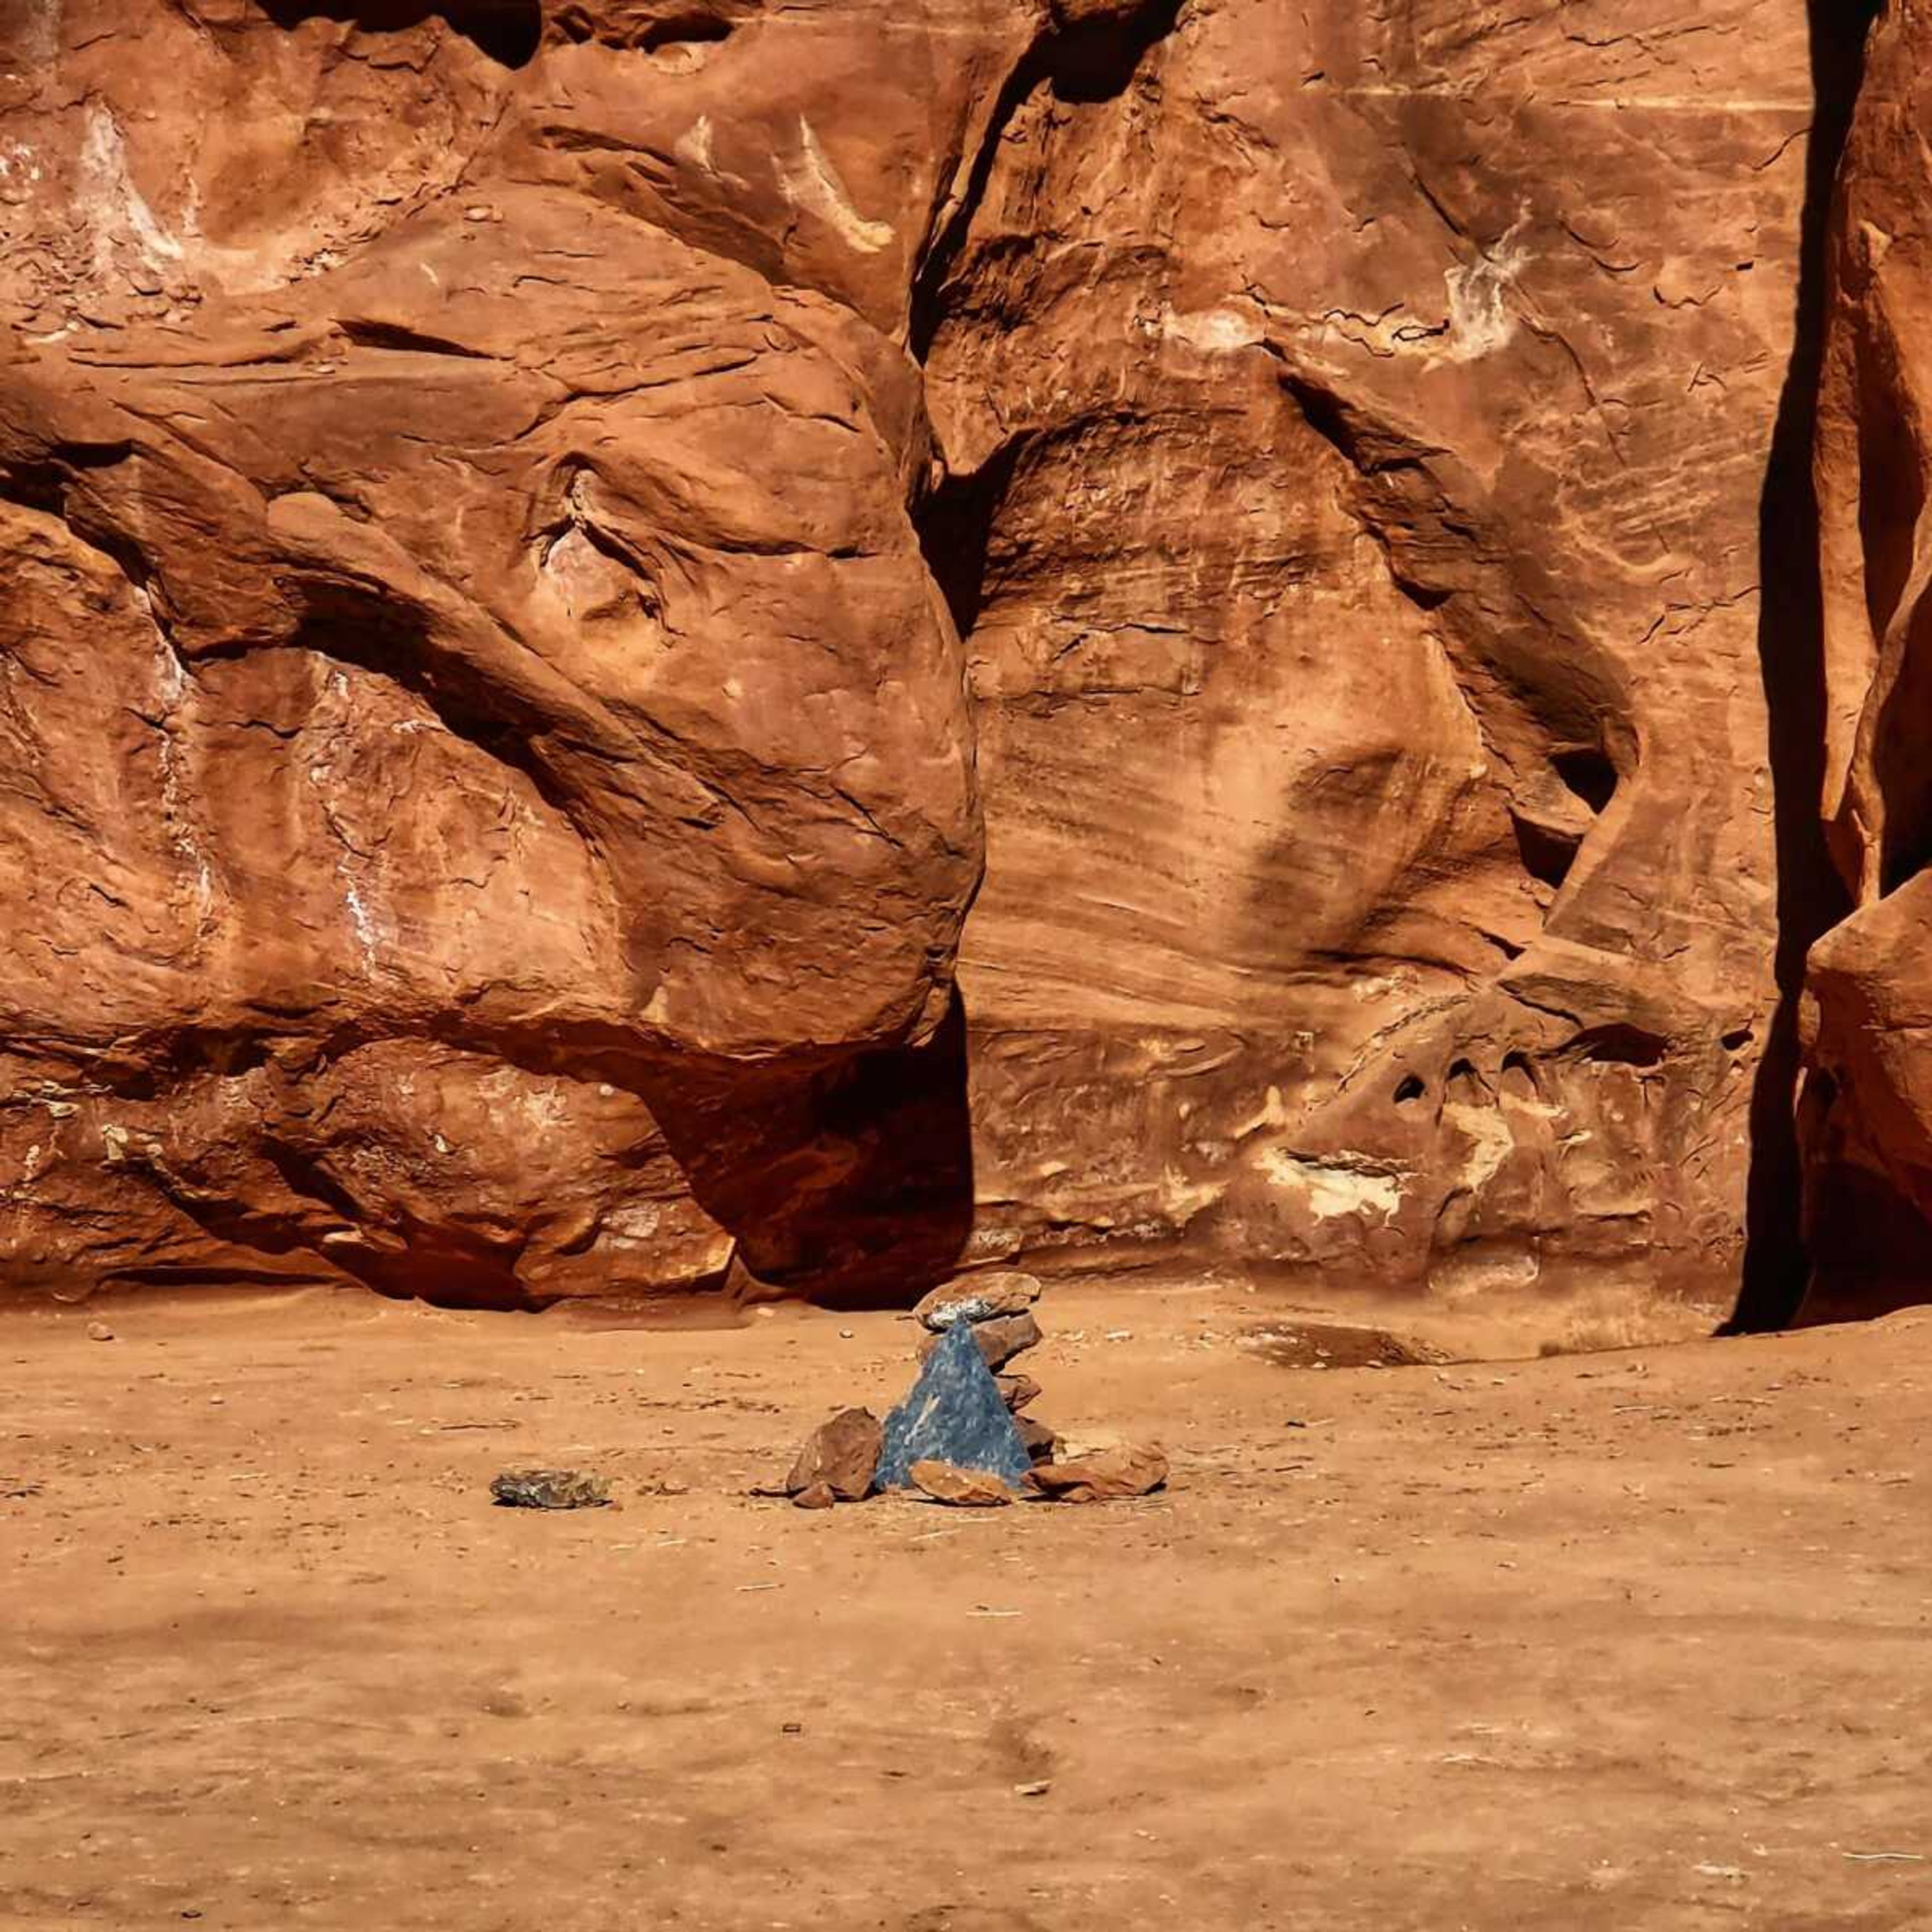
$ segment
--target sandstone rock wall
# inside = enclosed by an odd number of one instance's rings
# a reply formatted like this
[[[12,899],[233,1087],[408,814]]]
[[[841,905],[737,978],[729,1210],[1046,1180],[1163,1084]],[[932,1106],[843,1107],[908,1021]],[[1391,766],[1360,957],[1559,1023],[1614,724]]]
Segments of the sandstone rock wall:
[[[1925,944],[1932,911],[1932,604],[1926,593],[1932,550],[1925,519],[1928,476],[1932,475],[1932,257],[1924,214],[1932,194],[1932,10],[1916,0],[1890,0],[1874,23],[1832,217],[1827,338],[1819,410],[1816,477],[1823,610],[1822,819],[1850,909],[1810,949],[1802,1023],[1808,1069],[1799,1114],[1808,1178],[1808,1234],[1818,1275],[1813,1312],[1834,1315],[1925,1298],[1932,1271],[1932,970]]]
[[[538,22],[535,8],[35,3],[11,11],[4,278],[19,328],[0,380],[0,477],[10,570],[0,642],[0,892],[12,925],[0,991],[8,1276],[14,1283],[358,1277],[392,1289],[496,1302],[718,1282],[734,1254],[774,1277],[862,1273],[958,1192],[940,1120],[895,1057],[946,1058],[952,960],[981,856],[958,646],[908,513],[928,460],[918,371],[898,340],[911,234],[890,246],[852,212],[881,170],[908,205],[926,196],[972,111],[970,46],[867,122],[850,151],[798,74],[835,104],[888,9],[757,22],[635,4]]]
[[[1803,0],[1283,6],[1276,0],[22,0],[0,16],[0,1268],[14,1286],[331,1279],[489,1304],[718,1285],[897,1298],[966,1259],[1294,1273],[1456,1298],[1617,1279],[1725,1298],[1740,1248],[1750,1088],[1773,995],[1772,803],[1757,655],[1758,500],[1792,337],[1810,91]]]
[[[1629,1276],[1724,1288],[1739,1244],[1750,1090],[1769,1000],[1773,858],[1757,642],[1758,498],[1790,338],[1810,81],[1799,5],[1282,8],[1228,0],[1184,9],[1124,86],[1048,71],[1013,94],[981,196],[915,319],[949,476],[940,544],[978,697],[989,874],[964,940],[984,1251],[1320,1270],[1450,1296]]]

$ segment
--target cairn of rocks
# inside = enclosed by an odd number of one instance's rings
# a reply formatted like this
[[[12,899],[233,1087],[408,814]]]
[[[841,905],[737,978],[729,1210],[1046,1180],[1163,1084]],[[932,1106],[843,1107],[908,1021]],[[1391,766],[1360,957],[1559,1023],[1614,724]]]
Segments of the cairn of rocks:
[[[1088,1502],[1145,1494],[1164,1482],[1168,1465],[1159,1450],[1121,1445],[1055,1464],[1060,1439],[1050,1427],[1024,1412],[1041,1393],[1040,1383],[1011,1365],[1042,1339],[1034,1310],[1042,1292],[1038,1279],[1016,1270],[964,1276],[928,1292],[910,1312],[924,1332],[918,1345],[919,1376],[908,1396],[882,1423],[863,1408],[844,1410],[812,1432],[781,1488],[801,1508],[824,1508],[880,1491],[914,1490],[934,1501],[970,1507],[1007,1503],[1025,1496]]]

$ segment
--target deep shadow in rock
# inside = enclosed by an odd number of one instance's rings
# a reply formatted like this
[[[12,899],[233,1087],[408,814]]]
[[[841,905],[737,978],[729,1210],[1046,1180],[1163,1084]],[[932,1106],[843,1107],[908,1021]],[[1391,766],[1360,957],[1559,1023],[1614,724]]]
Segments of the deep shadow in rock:
[[[1803,1177],[1794,1113],[1800,1071],[1796,1017],[1807,955],[1813,942],[1849,910],[1846,896],[1827,850],[1820,816],[1824,704],[1822,598],[1819,572],[1818,515],[1812,465],[1826,310],[1827,244],[1838,168],[1858,91],[1866,32],[1876,11],[1876,0],[1809,0],[1810,53],[1815,110],[1808,151],[1793,344],[1774,429],[1760,505],[1760,665],[1768,706],[1778,871],[1776,1006],[1753,1090],[1746,1216],[1747,1246],[1741,1292],[1729,1329],[1743,1332],[1778,1328],[1791,1321],[1804,1297],[1810,1271],[1802,1224]]]
[[[1932,1226],[1922,1211],[1882,1177],[1856,1164],[1832,1160],[1814,1152],[1807,1180],[1807,1232],[1818,1259],[1794,1326],[1870,1319],[1927,1302],[1928,1279],[1932,1279]]]
[[[930,244],[914,278],[908,316],[908,344],[915,358],[923,364],[949,312],[948,282],[970,238],[973,221],[985,195],[998,153],[1016,112],[1039,87],[1047,86],[1058,100],[1069,105],[1091,105],[1118,98],[1132,82],[1148,56],[1179,25],[1184,0],[1129,0],[1129,4],[1084,21],[1049,19],[1001,88],[958,204]]]
[[[313,17],[352,25],[364,32],[402,32],[434,18],[442,20],[492,59],[508,68],[521,68],[533,57],[541,41],[544,21],[540,0],[261,0],[262,10],[278,26],[290,29]]]
[[[925,1044],[866,1052],[806,1071],[688,1067],[644,1095],[704,1208],[736,1239],[738,1262],[758,1283],[838,1309],[906,1308],[955,1271],[974,1222],[974,1178],[968,1090],[967,1023],[964,1001],[956,987],[944,1020]]]

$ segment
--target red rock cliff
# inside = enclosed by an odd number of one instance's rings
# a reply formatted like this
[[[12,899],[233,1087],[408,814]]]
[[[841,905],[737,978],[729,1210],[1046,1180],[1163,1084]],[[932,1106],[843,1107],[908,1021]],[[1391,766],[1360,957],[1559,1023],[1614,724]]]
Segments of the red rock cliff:
[[[958,1258],[1294,1272],[1456,1298],[1612,1278],[1725,1296],[1742,1250],[1754,1079],[1772,1014],[1778,909],[1760,630],[1760,504],[1794,344],[1814,81],[1804,0],[1282,6],[1275,0],[20,0],[0,21],[0,290],[14,332],[1,373],[0,806],[0,1243],[15,1285],[358,1278],[392,1291],[497,1304],[750,1279],[828,1296],[910,1294]]]

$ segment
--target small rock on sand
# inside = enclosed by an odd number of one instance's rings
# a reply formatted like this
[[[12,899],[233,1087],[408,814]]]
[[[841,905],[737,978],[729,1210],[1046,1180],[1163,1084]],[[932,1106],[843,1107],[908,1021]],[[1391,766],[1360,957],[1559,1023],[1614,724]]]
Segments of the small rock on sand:
[[[114,1332],[108,1324],[99,1320],[88,1322],[86,1331],[88,1339],[99,1342],[110,1341],[116,1339]]]
[[[791,1499],[795,1507],[808,1510],[820,1510],[832,1508],[839,1499],[832,1488],[825,1482],[818,1480],[793,1492]]]
[[[882,1444],[882,1424],[868,1409],[855,1408],[843,1410],[818,1427],[807,1440],[784,1483],[784,1490],[795,1498],[818,1485],[828,1488],[834,1500],[856,1501],[864,1498],[871,1488]]]
[[[1034,1466],[1030,1480],[1040,1492],[1053,1500],[1079,1502],[1129,1498],[1147,1494],[1163,1485],[1169,1468],[1166,1456],[1157,1448],[1133,1444],[1098,1448],[1063,1462],[1042,1462]]]
[[[544,1468],[507,1471],[494,1478],[490,1487],[498,1504],[511,1507],[553,1510],[607,1506],[611,1502],[606,1480],[586,1472]]]
[[[932,1500],[960,1507],[993,1507],[1010,1504],[1016,1499],[1014,1492],[1000,1477],[982,1470],[963,1468],[954,1464],[934,1460],[922,1460],[912,1463],[909,1473],[914,1487]]]

